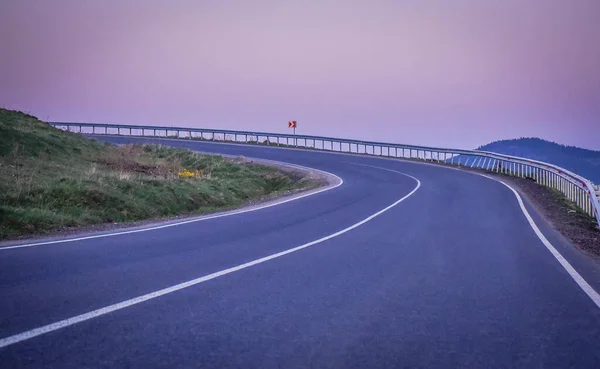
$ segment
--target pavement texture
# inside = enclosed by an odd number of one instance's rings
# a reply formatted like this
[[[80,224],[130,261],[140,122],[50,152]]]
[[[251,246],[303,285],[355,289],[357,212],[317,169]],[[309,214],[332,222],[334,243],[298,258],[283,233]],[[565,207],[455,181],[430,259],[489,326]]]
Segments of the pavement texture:
[[[266,209],[167,228],[110,237],[0,251],[0,340],[20,333],[232,267],[320,239],[350,227],[399,200],[417,187],[417,181],[398,172],[417,178],[422,183],[416,192],[389,210],[351,230],[304,249],[142,303],[0,348],[0,368],[445,368],[600,368],[600,311],[538,239],[520,209],[514,194],[501,183],[467,172],[411,162],[297,150],[170,140],[161,143],[204,151],[281,161],[328,171],[344,179],[344,184],[334,189]],[[598,265],[572,247],[526,204],[547,238],[597,291],[600,282]],[[116,143],[158,140],[121,137],[101,137]]]

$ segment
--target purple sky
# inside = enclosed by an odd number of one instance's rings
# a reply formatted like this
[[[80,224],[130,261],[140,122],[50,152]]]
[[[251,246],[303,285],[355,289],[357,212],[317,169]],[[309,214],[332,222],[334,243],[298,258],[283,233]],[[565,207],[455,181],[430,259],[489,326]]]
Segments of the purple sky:
[[[291,1],[256,1],[2,0],[0,4],[0,106],[27,111],[45,120],[207,127],[287,132],[287,120],[298,120],[299,133],[462,148],[472,148],[496,139],[536,136],[571,145],[600,150],[600,0],[537,0]]]

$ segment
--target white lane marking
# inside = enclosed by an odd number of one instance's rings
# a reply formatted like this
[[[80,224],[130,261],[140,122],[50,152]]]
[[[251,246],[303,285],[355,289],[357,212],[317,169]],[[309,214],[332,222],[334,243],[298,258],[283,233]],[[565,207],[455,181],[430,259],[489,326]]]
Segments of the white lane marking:
[[[474,173],[476,174],[501,183],[512,191],[516,197],[519,205],[529,224],[537,236],[545,246],[582,290],[586,293],[595,304],[600,308],[600,295],[576,270],[562,255],[543,234],[535,222],[526,208],[522,199],[518,192],[511,186],[503,181],[500,180],[481,173]]]
[[[255,211],[286,203],[327,191],[334,189],[340,186],[345,182],[340,177],[332,173],[308,167],[263,159],[255,159],[258,160],[267,161],[295,168],[317,172],[327,175],[332,176],[338,180],[338,183],[332,186],[328,186],[322,189],[301,195],[267,204],[249,208],[212,215],[204,216],[198,218],[194,218],[183,221],[156,226],[152,226],[145,228],[123,231],[93,235],[81,237],[31,243],[0,247],[0,251],[5,250],[55,244],[73,242],[99,238],[118,236],[128,234],[144,232],[173,227],[195,222],[241,214]]]
[[[63,328],[119,310],[168,294],[238,271],[259,264],[290,254],[339,236],[352,230],[370,221],[380,215],[391,209],[415,193],[421,187],[421,182],[416,178],[407,174],[389,169],[372,166],[372,167],[397,173],[412,178],[417,182],[417,186],[409,193],[395,202],[381,210],[354,224],[342,230],[314,241],[261,258],[236,266],[169,287],[108,306],[70,318],[53,323],[11,336],[0,339],[0,348],[4,347],[36,337]]]

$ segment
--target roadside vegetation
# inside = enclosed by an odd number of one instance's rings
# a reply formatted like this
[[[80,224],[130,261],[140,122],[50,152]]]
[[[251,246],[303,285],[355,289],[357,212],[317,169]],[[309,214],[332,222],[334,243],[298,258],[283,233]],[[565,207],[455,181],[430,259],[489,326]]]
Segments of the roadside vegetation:
[[[251,163],[242,158],[232,159],[196,153],[191,151],[152,144],[128,145],[119,146],[88,139],[76,133],[66,132],[52,127],[30,115],[0,108],[0,240],[26,235],[43,234],[81,226],[135,221],[204,213],[233,208],[268,197],[320,186],[322,181],[299,173]]]

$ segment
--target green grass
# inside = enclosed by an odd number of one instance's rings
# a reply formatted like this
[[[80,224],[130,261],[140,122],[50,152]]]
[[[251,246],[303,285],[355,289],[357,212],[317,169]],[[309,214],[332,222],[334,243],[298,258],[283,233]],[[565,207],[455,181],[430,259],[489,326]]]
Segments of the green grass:
[[[130,145],[118,146],[87,139],[78,134],[56,129],[25,113],[0,109],[0,240],[18,236],[48,233],[66,228],[105,223],[126,222],[167,217],[185,214],[198,214],[241,206],[249,201],[289,191],[315,187],[323,183],[301,177],[297,174],[279,171],[274,168],[216,156],[199,154],[186,150],[157,145]],[[195,177],[181,178],[179,174],[183,169],[200,172]]]

